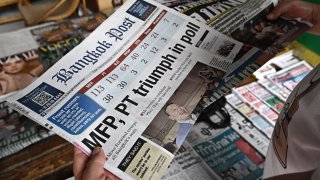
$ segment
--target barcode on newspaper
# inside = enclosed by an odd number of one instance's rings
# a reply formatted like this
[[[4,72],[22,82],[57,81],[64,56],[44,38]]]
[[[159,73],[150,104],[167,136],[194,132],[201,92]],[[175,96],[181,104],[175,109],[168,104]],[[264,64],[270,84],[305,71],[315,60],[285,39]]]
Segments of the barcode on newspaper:
[[[54,97],[50,94],[44,91],[43,91],[40,93],[34,98],[32,100],[36,103],[42,106],[48,102],[49,100],[53,98]]]
[[[223,44],[218,48],[217,53],[222,56],[224,57],[228,57],[235,45],[236,44],[227,40],[223,41]]]

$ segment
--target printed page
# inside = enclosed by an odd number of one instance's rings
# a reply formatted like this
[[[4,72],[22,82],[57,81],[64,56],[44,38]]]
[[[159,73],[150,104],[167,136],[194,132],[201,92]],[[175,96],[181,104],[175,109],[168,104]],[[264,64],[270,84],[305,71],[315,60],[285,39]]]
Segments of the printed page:
[[[219,177],[206,166],[201,159],[195,152],[190,144],[185,141],[176,154],[175,157],[169,167],[165,174],[162,178],[162,180],[177,180],[181,179],[188,180],[198,180],[196,179],[206,180],[219,179]]]

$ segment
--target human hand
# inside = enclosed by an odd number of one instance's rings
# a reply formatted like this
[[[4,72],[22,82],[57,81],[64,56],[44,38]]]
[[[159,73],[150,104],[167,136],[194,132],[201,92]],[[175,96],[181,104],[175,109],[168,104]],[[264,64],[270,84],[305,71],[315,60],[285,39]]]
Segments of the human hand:
[[[311,33],[320,35],[320,4],[304,2],[305,1],[293,0],[281,0],[283,1],[279,1],[278,5],[275,7],[271,13],[266,16],[270,20],[274,20],[280,17],[280,16],[284,16],[290,18],[300,18],[303,20],[311,22],[314,26],[308,31]]]
[[[74,176],[76,180],[93,180],[91,179],[98,180],[107,180],[105,179],[112,180],[116,180],[120,179],[118,178],[114,175],[103,168],[103,166],[106,160],[106,158],[103,151],[100,147],[95,147],[95,148],[92,152],[91,156],[89,157],[84,153],[76,147],[74,149],[74,155],[73,170]]]

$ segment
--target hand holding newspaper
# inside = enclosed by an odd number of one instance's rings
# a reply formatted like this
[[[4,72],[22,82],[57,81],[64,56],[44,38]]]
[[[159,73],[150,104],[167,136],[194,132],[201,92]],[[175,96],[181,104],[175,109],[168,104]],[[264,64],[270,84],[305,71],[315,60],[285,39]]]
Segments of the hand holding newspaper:
[[[95,146],[101,146],[108,158],[105,163],[104,167],[119,177],[125,179],[159,179],[170,163],[174,154],[181,145],[184,139],[194,123],[201,110],[209,103],[204,95],[209,93],[208,99],[214,90],[214,84],[218,82],[227,71],[245,45],[195,20],[154,2],[147,0],[129,0],[81,43],[66,55],[43,75],[26,88],[18,93],[11,96],[6,99],[10,104],[15,109],[69,141],[89,155]]]

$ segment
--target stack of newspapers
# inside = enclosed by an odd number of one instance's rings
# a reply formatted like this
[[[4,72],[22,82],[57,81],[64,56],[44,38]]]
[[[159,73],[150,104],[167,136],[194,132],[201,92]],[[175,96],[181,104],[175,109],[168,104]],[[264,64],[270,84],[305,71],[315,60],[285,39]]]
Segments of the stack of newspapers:
[[[276,21],[269,21],[265,18],[277,2],[270,0],[248,0],[159,2],[170,7],[164,6],[154,1],[144,0],[129,0],[124,4],[79,44],[66,54],[43,74],[24,89],[5,98],[9,105],[19,112],[67,140],[89,155],[95,146],[101,146],[107,157],[104,167],[122,179],[160,179],[167,169],[178,150],[204,108],[223,96],[277,53],[281,51],[293,40],[312,26],[308,23],[280,18]],[[193,145],[193,148],[201,153],[202,158],[221,155],[219,144],[236,143],[238,148],[252,152],[244,140],[231,129],[208,133],[220,134],[216,142],[211,143],[213,149],[202,149],[206,143]],[[252,176],[257,177],[261,172],[262,157],[257,155],[252,166],[247,171],[254,172]],[[30,44],[29,48],[25,47],[24,52],[33,49],[38,49],[39,45]],[[211,165],[220,164],[225,161],[220,158]],[[249,159],[243,159],[238,165],[249,163]],[[59,29],[68,32],[69,26],[65,25]],[[219,176],[227,176],[230,172],[222,172]],[[270,137],[270,128],[263,133]],[[272,122],[275,118],[271,115],[267,122]],[[195,144],[203,138],[199,136],[194,142]],[[76,43],[74,39],[64,43]],[[53,41],[61,36],[52,36]],[[266,151],[261,146],[261,155]],[[29,33],[22,37],[29,37]],[[241,152],[238,156],[245,156]]]
[[[268,147],[274,126],[274,118],[278,117],[279,112],[282,108],[288,95],[296,85],[312,68],[308,63],[294,56],[291,50],[289,52],[272,59],[256,71],[254,74],[257,80],[246,85],[232,89],[232,92],[226,96],[227,104],[218,104],[227,110],[231,119],[229,128],[215,129],[205,123],[201,122],[196,124],[189,133],[184,143],[175,156],[168,170],[162,178],[164,180],[173,180],[178,179],[195,180],[200,178],[204,180],[217,179],[258,179],[262,177],[263,164],[267,153]],[[212,114],[209,119],[214,120],[222,118],[217,114]]]

